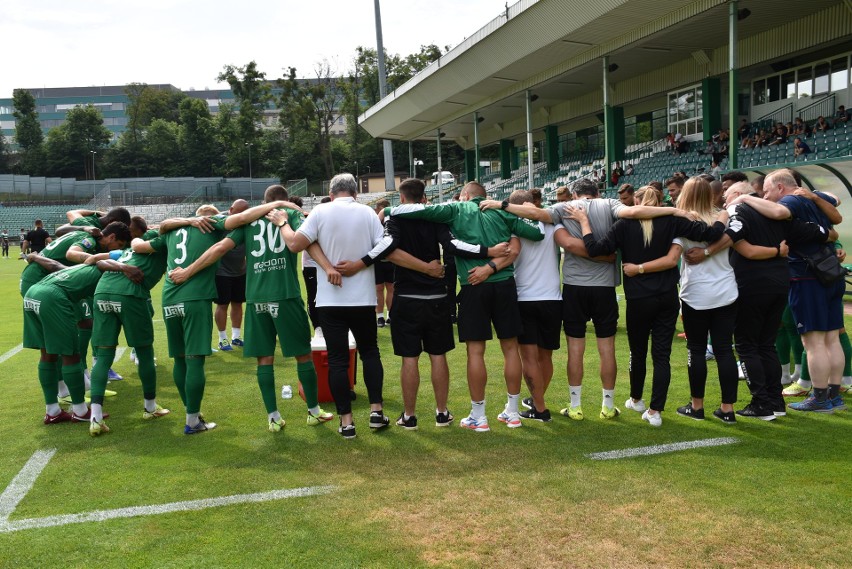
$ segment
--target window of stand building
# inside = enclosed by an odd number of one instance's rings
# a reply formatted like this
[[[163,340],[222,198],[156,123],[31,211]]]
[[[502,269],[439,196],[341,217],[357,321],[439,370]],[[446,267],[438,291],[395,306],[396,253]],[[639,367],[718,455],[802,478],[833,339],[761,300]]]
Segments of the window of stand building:
[[[703,132],[702,121],[702,90],[700,86],[695,86],[668,94],[668,132],[679,132],[684,136]]]

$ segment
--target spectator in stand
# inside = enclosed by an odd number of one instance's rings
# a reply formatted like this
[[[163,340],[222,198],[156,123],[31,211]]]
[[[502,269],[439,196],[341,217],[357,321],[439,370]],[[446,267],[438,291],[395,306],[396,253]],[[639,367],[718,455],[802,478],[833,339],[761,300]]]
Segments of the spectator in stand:
[[[630,206],[634,205],[634,186],[626,183],[622,184],[618,191],[618,199],[626,206]]]
[[[676,204],[679,195],[686,181],[687,177],[685,176],[674,176],[665,181],[665,185],[672,202]]]
[[[741,120],[741,124],[738,130],[738,134],[741,140],[745,143],[745,141],[750,139],[751,131],[751,126],[745,118]]]
[[[674,138],[675,144],[675,154],[679,155],[688,151],[689,143],[680,132],[676,133]]]
[[[773,132],[771,136],[770,135],[771,140],[768,144],[769,146],[774,145],[778,145],[787,143],[787,130],[782,123],[779,122]]]
[[[718,161],[714,159],[711,163],[711,167],[710,174],[715,180],[721,177],[722,169],[720,166]]]
[[[676,148],[675,137],[673,133],[667,133],[666,136],[666,146],[667,150],[674,152],[676,151]]]
[[[798,136],[794,140],[794,156],[796,157],[803,156],[808,154],[812,151],[807,144]]]
[[[769,133],[767,133],[765,129],[760,129],[755,135],[752,146],[754,148],[756,148],[764,146],[768,143],[769,139]]]
[[[625,172],[625,176],[629,176],[634,174],[634,168],[633,164],[628,164],[626,167]]]
[[[810,130],[807,125],[802,119],[801,117],[796,117],[793,125],[792,134],[798,136],[806,136],[809,134]]]
[[[812,129],[816,132],[818,131],[823,132],[827,131],[831,129],[831,125],[827,122],[824,116],[819,116],[816,123]]]
[[[846,110],[845,106],[840,105],[836,113],[834,121],[835,126],[839,124],[843,124],[847,123],[850,119],[850,111]]]
[[[562,186],[556,189],[556,202],[564,202],[568,201],[572,199],[570,190],[566,186]]]
[[[612,168],[611,176],[610,180],[613,187],[617,186],[619,179],[624,175],[624,171],[620,165],[620,162],[615,162]]]

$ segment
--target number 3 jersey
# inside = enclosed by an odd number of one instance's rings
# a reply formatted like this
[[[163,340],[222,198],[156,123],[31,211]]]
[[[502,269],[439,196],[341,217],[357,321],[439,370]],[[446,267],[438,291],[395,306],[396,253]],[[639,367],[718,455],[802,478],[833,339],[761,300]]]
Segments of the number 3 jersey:
[[[168,272],[178,267],[186,268],[224,237],[225,214],[218,215],[208,218],[216,230],[209,233],[203,233],[197,228],[190,226],[181,227],[160,236],[150,241],[151,247],[156,251],[166,250]],[[191,279],[180,285],[176,285],[168,276],[164,282],[162,302],[164,306],[194,300],[214,300],[217,296],[215,278],[218,262],[195,274]]]
[[[287,248],[279,227],[262,218],[247,225],[237,228],[227,236],[238,246],[244,243],[246,251],[246,300],[250,303],[261,303],[302,297],[298,276],[297,256]],[[300,213],[292,210],[284,209],[288,216],[288,222],[294,231],[298,229],[303,219]]]

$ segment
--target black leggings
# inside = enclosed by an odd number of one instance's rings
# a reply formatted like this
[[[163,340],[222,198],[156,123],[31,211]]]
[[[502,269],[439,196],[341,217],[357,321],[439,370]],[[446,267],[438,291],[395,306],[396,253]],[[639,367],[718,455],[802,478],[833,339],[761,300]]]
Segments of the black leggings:
[[[367,388],[370,403],[382,403],[383,375],[383,368],[377,343],[377,331],[374,306],[359,306],[355,307],[318,307],[319,318],[327,346],[329,370],[328,375],[329,387],[339,415],[351,413],[351,401],[348,371],[350,358],[349,351],[348,330],[352,331],[362,363],[364,382]]]
[[[629,374],[631,387],[630,394],[633,399],[642,399],[646,375],[646,363],[649,336],[651,340],[651,353],[653,364],[653,378],[650,408],[656,411],[664,411],[671,377],[670,359],[673,339],[679,308],[677,289],[673,289],[653,296],[627,300],[626,315],[626,322],[630,352]]]
[[[735,334],[736,349],[743,364],[746,378],[752,397],[751,404],[762,409],[772,409],[776,405],[781,405],[783,401],[781,382],[781,369],[775,346],[775,342],[781,323],[783,312],[787,304],[788,296],[786,292],[763,292],[740,299]]]
[[[707,365],[705,356],[707,335],[710,334],[711,342],[715,357],[721,391],[721,403],[732,404],[737,400],[738,375],[736,363],[732,349],[732,339],[737,317],[737,303],[711,309],[701,310],[694,309],[688,303],[682,302],[683,325],[687,338],[688,360],[688,373],[691,397],[699,399],[704,399],[707,374]]]

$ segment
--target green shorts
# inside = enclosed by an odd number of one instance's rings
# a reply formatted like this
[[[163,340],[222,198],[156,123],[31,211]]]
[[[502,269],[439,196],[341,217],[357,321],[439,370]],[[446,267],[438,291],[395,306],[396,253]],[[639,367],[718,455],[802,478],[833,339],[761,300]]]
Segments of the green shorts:
[[[94,322],[92,338],[92,345],[104,347],[117,346],[119,334],[123,327],[126,343],[132,347],[143,347],[153,345],[154,334],[152,321],[153,309],[150,299],[145,299],[133,296],[105,293],[99,293],[94,296]]]
[[[243,351],[244,357],[262,357],[275,355],[276,335],[280,341],[282,356],[293,357],[311,353],[311,336],[309,323],[303,300],[298,298],[266,303],[247,303],[245,315],[245,345]]]
[[[92,308],[94,304],[93,298],[88,296],[87,298],[81,299],[78,304],[79,320],[93,320],[93,312]]]
[[[78,345],[77,318],[78,314],[77,307],[61,290],[48,286],[40,286],[36,284],[29,289],[24,299],[24,323],[23,346],[27,348],[43,349],[49,354],[70,356],[79,353]]]
[[[211,345],[213,325],[212,300],[195,300],[162,307],[170,357],[187,356],[208,356],[212,354]]]
[[[40,279],[36,280],[37,279],[25,278],[21,278],[19,288],[21,296],[25,297],[30,287],[38,283]]]

